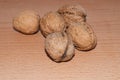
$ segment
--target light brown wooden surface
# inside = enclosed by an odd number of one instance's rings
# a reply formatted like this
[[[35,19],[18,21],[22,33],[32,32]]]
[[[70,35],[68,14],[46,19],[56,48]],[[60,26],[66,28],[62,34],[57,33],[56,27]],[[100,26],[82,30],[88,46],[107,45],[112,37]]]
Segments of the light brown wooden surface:
[[[0,0],[0,80],[120,80],[120,0],[43,0],[45,1],[39,0]],[[98,43],[97,47],[93,50],[88,52],[82,52],[75,50],[76,55],[71,61],[67,62],[60,63],[56,63],[52,61],[47,57],[45,52],[44,49],[44,38],[39,31],[36,35],[24,35],[13,30],[12,25],[12,21],[13,17],[17,15],[20,12],[24,10],[31,9],[38,11],[41,17],[47,12],[50,11],[54,11],[58,9],[60,7],[65,4],[77,4],[75,3],[80,3],[86,10],[88,15],[87,18],[87,22],[94,26],[93,27],[98,39]]]

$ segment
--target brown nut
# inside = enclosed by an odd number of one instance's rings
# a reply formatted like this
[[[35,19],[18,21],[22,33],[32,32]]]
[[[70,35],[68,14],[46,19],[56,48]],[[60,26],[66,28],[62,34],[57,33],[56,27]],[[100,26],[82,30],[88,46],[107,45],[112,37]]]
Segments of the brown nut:
[[[38,14],[36,12],[29,10],[28,11],[24,11],[22,12],[17,16],[13,19],[13,28],[18,31],[25,34],[31,34],[36,33],[39,29],[39,22],[40,18]]]
[[[64,18],[67,23],[74,22],[82,22],[86,21],[86,14],[87,16],[85,9],[84,11],[84,7],[83,9],[80,5],[76,4],[78,5],[66,5],[60,8],[58,11]]]
[[[59,13],[55,12],[50,12],[46,14],[45,14],[40,21],[40,26],[41,32],[45,38],[48,34],[55,32],[58,32],[63,31],[65,27],[65,23],[63,18]]]
[[[97,39],[94,32],[93,31],[90,25],[84,22],[80,23],[72,23],[67,25],[69,26],[68,29],[66,31],[68,35],[70,35],[76,48],[79,50],[84,50],[82,51],[90,50],[94,48],[95,48],[95,47],[97,43]]]
[[[74,46],[71,39],[69,38],[65,32],[57,32],[49,34],[46,38],[45,45],[45,49],[49,57],[56,62],[59,62],[71,60],[74,55]]]

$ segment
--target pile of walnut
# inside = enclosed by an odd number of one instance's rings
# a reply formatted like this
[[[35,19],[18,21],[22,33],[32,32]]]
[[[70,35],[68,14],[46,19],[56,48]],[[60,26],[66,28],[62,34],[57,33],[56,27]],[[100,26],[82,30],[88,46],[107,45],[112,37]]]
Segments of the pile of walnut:
[[[31,11],[25,11],[21,13],[16,17],[13,20],[13,25],[14,29],[22,33],[27,34],[33,34],[39,31],[39,28],[44,37],[46,38],[45,43],[45,50],[47,54],[53,61],[58,62],[63,62],[71,60],[75,54],[75,48],[80,51],[88,51],[94,48],[95,48],[96,44],[97,44],[97,40],[95,34],[92,29],[90,25],[86,22],[86,11],[79,5],[66,5],[58,9],[58,11],[54,12],[49,12],[46,14],[41,18],[40,17],[37,12]]]

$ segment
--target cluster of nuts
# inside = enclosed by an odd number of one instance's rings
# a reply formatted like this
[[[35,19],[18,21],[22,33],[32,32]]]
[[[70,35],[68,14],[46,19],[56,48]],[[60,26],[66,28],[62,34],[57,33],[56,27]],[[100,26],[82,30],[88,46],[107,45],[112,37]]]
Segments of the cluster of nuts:
[[[16,17],[13,20],[13,25],[14,29],[22,33],[27,34],[33,34],[39,31],[39,28],[42,34],[46,39],[45,40],[45,50],[47,54],[53,61],[58,62],[63,62],[71,60],[72,58],[75,54],[75,48],[80,51],[88,51],[94,48],[95,48],[96,44],[97,44],[97,40],[94,32],[91,27],[86,21],[86,17],[87,15],[85,10],[79,5],[66,5],[58,9],[58,11],[54,12],[49,12],[46,14],[41,18],[40,17],[36,12],[32,11],[25,11],[21,13]]]

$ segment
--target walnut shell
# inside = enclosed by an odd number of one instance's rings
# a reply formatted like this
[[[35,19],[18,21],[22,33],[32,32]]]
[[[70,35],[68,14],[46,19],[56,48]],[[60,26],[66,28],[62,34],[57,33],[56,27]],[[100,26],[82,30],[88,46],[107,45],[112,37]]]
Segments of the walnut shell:
[[[68,37],[66,33],[62,32],[64,33],[58,32],[54,32],[56,33],[52,33],[47,36],[45,42],[45,49],[49,57],[56,62],[59,62],[71,60],[74,55],[74,46],[72,40]]]
[[[95,47],[97,43],[97,39],[95,34],[90,25],[84,22],[80,23],[72,23],[67,25],[69,26],[68,29],[66,31],[68,35],[70,35],[76,48],[79,50],[83,50],[83,51],[87,50],[91,50],[91,49],[95,48]]]
[[[29,10],[28,11],[24,11],[22,12],[17,16],[13,19],[13,28],[18,31],[25,34],[31,34],[36,33],[39,29],[39,22],[40,18],[38,14],[36,12]]]
[[[63,18],[59,13],[55,12],[48,12],[48,13],[44,15],[40,21],[40,26],[41,32],[45,38],[48,34],[55,32],[60,32],[64,30],[65,26],[65,22]]]
[[[87,16],[85,9],[84,11],[84,7],[83,9],[80,5],[76,4],[78,5],[66,5],[62,7],[59,9],[58,10],[58,11],[64,18],[67,23],[76,22],[82,22],[86,21],[86,14]]]

